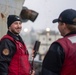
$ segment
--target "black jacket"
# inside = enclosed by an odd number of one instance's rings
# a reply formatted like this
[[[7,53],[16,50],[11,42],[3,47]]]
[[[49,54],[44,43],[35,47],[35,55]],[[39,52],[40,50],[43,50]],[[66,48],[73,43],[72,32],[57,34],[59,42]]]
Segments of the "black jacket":
[[[8,39],[3,39],[5,40],[0,41],[0,75],[8,75],[8,67],[12,58],[16,51],[16,47],[14,43]],[[13,34],[9,31],[6,33],[11,36],[16,40],[18,40],[23,43],[22,39],[19,35],[17,36]],[[3,52],[6,48],[8,51],[8,55],[4,54],[4,52]]]
[[[59,75],[59,73],[62,67],[62,65],[64,61],[65,55],[64,51],[62,47],[59,43],[55,42],[50,46],[50,47],[43,61],[42,66],[41,75]],[[71,34],[76,34],[76,32],[72,32],[66,35],[67,36]],[[64,35],[64,37],[65,37],[65,36]]]

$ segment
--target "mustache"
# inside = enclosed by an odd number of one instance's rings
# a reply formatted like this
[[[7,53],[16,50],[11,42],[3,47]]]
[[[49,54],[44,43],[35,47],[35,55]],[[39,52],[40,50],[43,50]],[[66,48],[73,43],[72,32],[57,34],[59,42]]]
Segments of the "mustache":
[[[22,27],[18,27],[15,29],[22,29]]]

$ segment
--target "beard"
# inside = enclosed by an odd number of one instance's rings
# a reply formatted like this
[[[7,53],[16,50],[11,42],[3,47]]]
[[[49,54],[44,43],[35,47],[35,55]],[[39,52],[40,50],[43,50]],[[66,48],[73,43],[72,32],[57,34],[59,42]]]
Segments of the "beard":
[[[19,27],[18,29],[14,29],[14,31],[12,28],[11,32],[14,34],[18,35],[20,33],[21,29]]]

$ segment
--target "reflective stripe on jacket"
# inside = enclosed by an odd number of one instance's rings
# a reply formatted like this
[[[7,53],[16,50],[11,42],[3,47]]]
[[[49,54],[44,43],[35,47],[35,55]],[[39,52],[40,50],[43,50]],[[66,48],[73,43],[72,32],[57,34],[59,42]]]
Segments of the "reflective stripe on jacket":
[[[69,35],[71,36],[67,36],[63,38],[58,40],[57,42],[61,44],[60,45],[63,47],[65,54],[65,56],[64,63],[63,63],[60,75],[76,75],[76,35]]]

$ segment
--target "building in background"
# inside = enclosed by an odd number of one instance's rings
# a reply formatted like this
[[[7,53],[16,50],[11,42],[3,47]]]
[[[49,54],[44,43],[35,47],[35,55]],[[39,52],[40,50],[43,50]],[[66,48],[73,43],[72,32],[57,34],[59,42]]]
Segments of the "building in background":
[[[40,33],[38,33],[38,39],[41,43],[39,50],[39,56],[41,57],[38,59],[42,61],[43,60],[45,55],[47,52],[49,48],[52,43],[53,42],[58,39],[62,37],[63,36],[59,36],[61,35],[57,32],[49,30],[50,31],[47,30],[45,30]]]
[[[32,59],[31,52],[34,46],[36,40],[39,40],[41,42],[38,53],[37,54],[34,60],[34,68],[36,72],[36,75],[40,75],[41,68],[43,59],[44,59],[45,55],[49,48],[51,44],[51,43],[60,38],[61,38],[60,34],[58,32],[52,31],[48,29],[44,30],[40,30],[36,31],[38,30],[35,31],[32,27],[31,30],[28,30],[26,27],[24,31],[24,32],[21,33],[21,35],[26,45],[29,52],[30,57],[29,58],[30,61],[32,61]]]
[[[39,40],[41,42],[37,56],[35,58],[36,61],[42,61],[45,55],[49,48],[52,43],[53,42],[58,39],[62,37],[63,36],[59,36],[61,35],[57,32],[49,30],[51,29],[41,30],[42,31],[38,30],[40,31],[36,31],[32,28],[29,32],[25,32],[25,34],[23,35],[21,33],[22,38],[23,37],[24,41],[27,46],[27,48],[30,54],[30,60],[31,58],[31,51],[33,48],[36,40]]]

